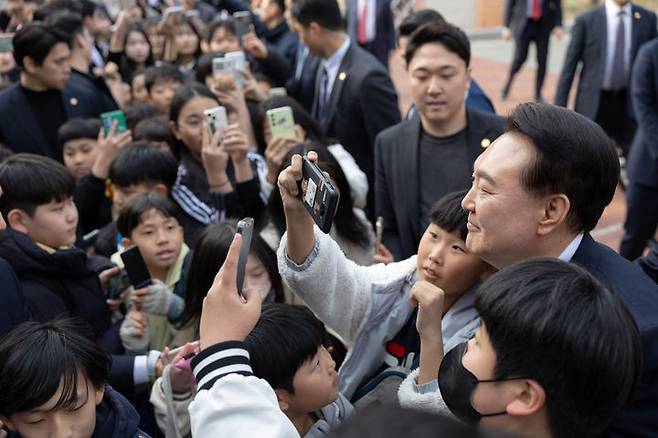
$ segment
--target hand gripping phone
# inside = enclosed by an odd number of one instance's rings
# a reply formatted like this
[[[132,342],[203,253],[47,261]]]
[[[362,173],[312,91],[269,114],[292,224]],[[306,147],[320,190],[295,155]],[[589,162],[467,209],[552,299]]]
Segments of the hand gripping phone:
[[[235,23],[236,33],[240,42],[243,36],[251,31],[252,20],[250,11],[239,11],[232,14]]]
[[[146,287],[152,284],[150,274],[141,254],[137,246],[133,245],[120,254],[121,258],[123,262],[131,284],[135,290]]]
[[[248,217],[239,221],[237,225],[237,233],[242,235],[242,243],[239,256],[237,275],[237,290],[239,295],[242,295],[247,260],[250,249],[253,231],[254,221],[252,218]]]
[[[214,135],[217,130],[225,131],[228,126],[228,122],[227,113],[225,107],[221,106],[218,106],[204,111],[203,114],[208,126],[210,137]]]
[[[116,111],[102,113],[100,116],[105,135],[108,135],[114,121],[118,122],[117,123],[116,133],[118,134],[127,131],[127,123],[124,112],[120,110]]]
[[[319,166],[304,156],[302,168],[302,180],[298,183],[300,190],[300,196],[304,206],[313,218],[318,227],[325,233],[329,233],[331,229],[334,217],[339,201],[339,193],[330,180],[322,171]]]
[[[295,138],[295,134],[294,125],[295,123],[291,107],[287,106],[268,110],[266,113],[267,120],[269,125],[271,136],[276,137]]]

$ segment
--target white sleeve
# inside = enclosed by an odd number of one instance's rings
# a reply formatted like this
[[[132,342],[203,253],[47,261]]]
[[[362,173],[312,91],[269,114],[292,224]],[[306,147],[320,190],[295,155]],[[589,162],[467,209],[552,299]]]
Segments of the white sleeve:
[[[398,390],[398,400],[401,407],[426,411],[432,413],[437,413],[452,416],[450,411],[443,399],[436,379],[421,385],[417,384],[419,369],[416,369],[409,374],[401,384]]]
[[[192,366],[198,387],[198,392],[189,408],[192,436],[196,438],[205,438],[216,437],[221,430],[221,435],[233,438],[252,438],[257,437],[280,438],[299,438],[297,431],[285,414],[280,409],[275,392],[266,381],[253,376],[249,360],[249,354],[242,342],[230,341],[214,345],[204,350],[192,360]]]

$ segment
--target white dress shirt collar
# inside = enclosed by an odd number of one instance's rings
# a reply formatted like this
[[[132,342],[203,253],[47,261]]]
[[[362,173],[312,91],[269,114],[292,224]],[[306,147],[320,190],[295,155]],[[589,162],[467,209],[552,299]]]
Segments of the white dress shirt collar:
[[[580,245],[585,234],[581,233],[575,237],[565,249],[561,253],[558,258],[563,261],[570,262]]]
[[[331,96],[331,94],[335,80],[341,65],[344,57],[348,51],[351,41],[349,36],[345,35],[345,39],[343,43],[338,50],[331,55],[328,59],[322,59],[322,65],[325,70],[326,68],[328,81],[327,86],[327,96]]]

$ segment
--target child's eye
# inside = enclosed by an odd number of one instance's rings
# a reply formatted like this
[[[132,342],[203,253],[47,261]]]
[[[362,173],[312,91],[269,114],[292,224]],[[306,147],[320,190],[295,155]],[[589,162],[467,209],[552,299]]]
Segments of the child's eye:
[[[39,420],[32,421],[28,421],[27,424],[34,425],[38,424],[44,421],[42,420],[44,419],[37,419]]]
[[[453,245],[452,248],[453,250],[461,252],[465,252],[463,248],[458,245]]]

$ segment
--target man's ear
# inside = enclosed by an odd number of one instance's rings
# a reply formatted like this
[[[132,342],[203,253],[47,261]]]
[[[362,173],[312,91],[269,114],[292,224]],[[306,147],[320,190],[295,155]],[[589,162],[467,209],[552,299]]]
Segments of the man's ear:
[[[564,222],[570,210],[570,202],[568,197],[564,194],[554,194],[546,197],[544,202],[542,216],[540,219],[537,232],[543,236],[548,235]]]
[[[274,391],[277,397],[277,400],[280,408],[282,412],[286,412],[290,407],[290,401],[291,395],[287,390],[283,389],[275,389]]]
[[[121,244],[124,249],[127,248],[128,248],[133,245],[133,241],[129,238],[127,237],[123,237],[122,240]]]
[[[15,426],[8,417],[1,415],[0,416],[0,421],[3,424],[12,431],[16,431],[17,430]],[[1,428],[0,430],[1,432]]]
[[[9,227],[24,234],[28,234],[29,228],[29,224],[31,219],[25,211],[18,209],[14,209],[9,211],[6,218],[6,222]]]
[[[30,74],[34,74],[38,66],[37,65],[35,61],[29,56],[24,56],[23,61],[23,68],[26,72]]]
[[[542,386],[536,381],[532,379],[527,379],[523,380],[519,380],[519,383],[515,399],[507,405],[506,410],[509,415],[516,416],[527,416],[535,414],[545,408],[546,404],[546,395]]]
[[[98,388],[94,388],[95,394],[95,403],[97,407],[102,401],[104,396],[105,389],[105,385],[103,384]]]

